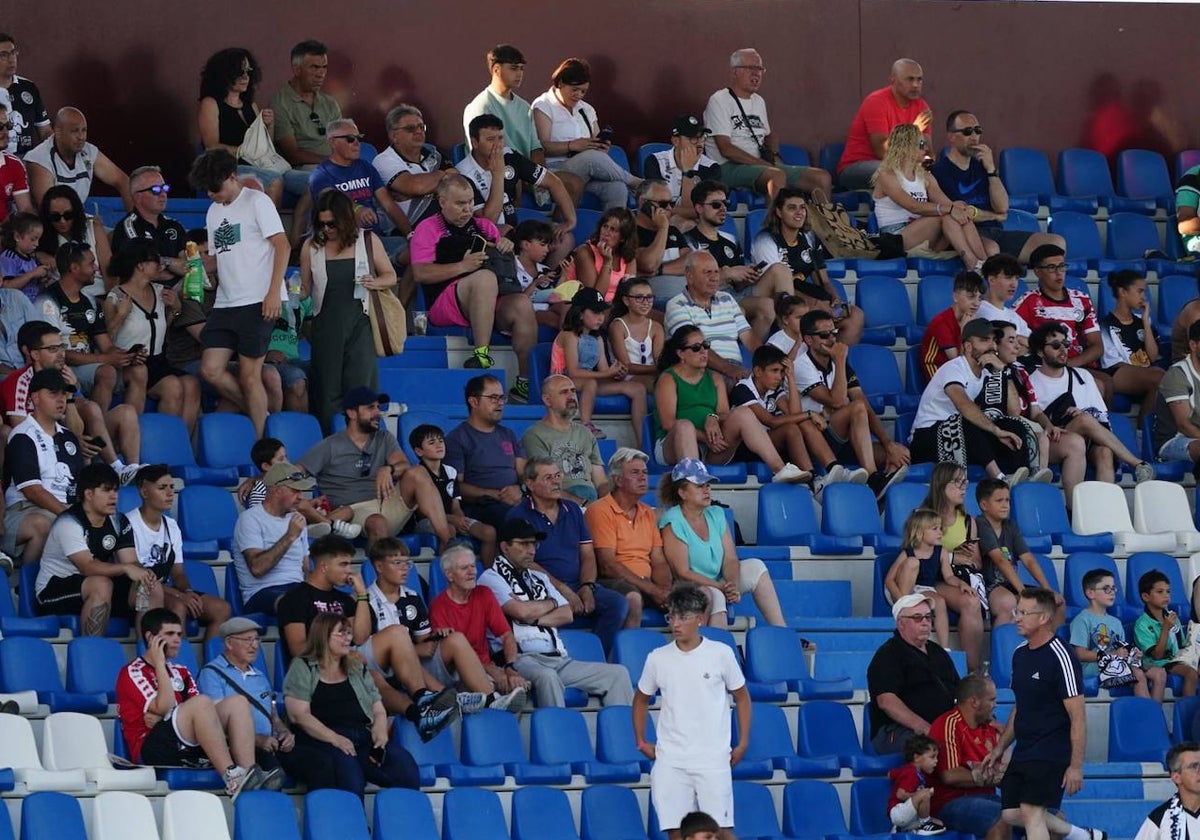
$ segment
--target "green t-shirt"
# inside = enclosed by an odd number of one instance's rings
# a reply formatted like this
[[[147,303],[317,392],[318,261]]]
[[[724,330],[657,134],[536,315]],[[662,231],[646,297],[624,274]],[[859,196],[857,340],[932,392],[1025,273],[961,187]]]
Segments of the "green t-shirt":
[[[1155,619],[1144,611],[1137,619],[1134,626],[1134,637],[1135,643],[1143,652],[1143,662],[1146,667],[1167,665],[1178,653],[1183,641],[1182,625],[1177,624],[1168,637],[1166,653],[1166,657],[1162,659],[1151,658],[1148,651],[1157,644],[1162,627],[1161,622]]]
[[[1181,178],[1175,194],[1177,208],[1182,207],[1188,207],[1200,214],[1200,165],[1192,167],[1185,172]],[[1181,235],[1185,251],[1192,253],[1200,253],[1200,234]]]
[[[276,328],[271,335],[268,351],[274,350],[282,353],[290,360],[296,360],[298,356],[299,327],[301,322],[312,315],[312,304],[311,297],[300,300],[299,309],[292,309],[284,305],[280,315],[290,323],[288,329]]]
[[[274,114],[273,134],[277,145],[281,138],[294,137],[300,149],[326,158],[330,153],[330,145],[325,133],[327,123],[342,116],[340,105],[330,96],[320,92],[316,93],[312,107],[302,99],[289,84],[285,84],[270,104]]]
[[[489,88],[485,88],[465,107],[463,116],[464,134],[468,148],[470,147],[469,124],[473,118],[482,114],[491,114],[501,119],[504,124],[504,137],[506,145],[526,157],[530,157],[535,150],[540,150],[542,146],[535,129],[530,103],[514,93],[511,99],[506,101],[496,96]]]

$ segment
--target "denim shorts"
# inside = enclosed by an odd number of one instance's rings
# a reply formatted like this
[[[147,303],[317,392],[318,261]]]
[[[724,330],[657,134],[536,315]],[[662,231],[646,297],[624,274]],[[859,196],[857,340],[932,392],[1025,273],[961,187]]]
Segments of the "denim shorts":
[[[1001,818],[1001,807],[999,797],[992,795],[966,795],[951,800],[943,805],[937,815],[949,830],[974,835],[981,838],[985,837],[989,831]]]
[[[1163,444],[1158,451],[1157,458],[1160,462],[1179,461],[1191,462],[1193,460],[1188,450],[1190,445],[1195,439],[1177,433]]]

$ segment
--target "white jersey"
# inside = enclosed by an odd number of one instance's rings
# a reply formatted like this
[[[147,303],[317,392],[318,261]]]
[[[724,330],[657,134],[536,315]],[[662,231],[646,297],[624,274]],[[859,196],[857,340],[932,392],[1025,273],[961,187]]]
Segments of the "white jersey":
[[[1013,324],[1017,335],[1027,338],[1031,332],[1028,324],[1023,317],[1010,307],[998,307],[984,299],[980,304],[976,317],[992,321],[1002,321]]]
[[[135,550],[140,564],[146,567],[152,568],[165,564],[172,565],[183,562],[183,546],[180,528],[174,519],[164,513],[159,529],[151,529],[144,520],[140,510],[136,509],[126,514],[133,532]]]

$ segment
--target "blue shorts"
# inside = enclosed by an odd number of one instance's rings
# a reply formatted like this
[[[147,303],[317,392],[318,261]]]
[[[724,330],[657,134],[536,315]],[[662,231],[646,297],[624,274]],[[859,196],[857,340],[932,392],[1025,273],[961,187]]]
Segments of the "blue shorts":
[[[898,234],[907,226],[908,222],[901,223],[897,223],[879,227],[879,233],[894,234]]]
[[[283,389],[287,390],[297,383],[306,380],[308,376],[307,370],[308,364],[302,360],[297,359],[285,363],[271,364],[278,372],[280,376]]]
[[[1179,461],[1193,462],[1193,460],[1189,452],[1189,445],[1196,440],[1177,433],[1163,444],[1158,451],[1157,458],[1160,462]]]
[[[991,828],[1001,819],[1001,807],[999,797],[994,795],[965,795],[951,800],[943,805],[937,815],[949,830],[974,835],[981,838],[986,836]]]

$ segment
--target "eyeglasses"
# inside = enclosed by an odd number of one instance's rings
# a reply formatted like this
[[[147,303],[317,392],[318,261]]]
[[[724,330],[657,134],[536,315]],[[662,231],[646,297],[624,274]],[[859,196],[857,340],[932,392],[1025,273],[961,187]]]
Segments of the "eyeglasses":
[[[411,133],[424,133],[427,129],[427,124],[422,123],[411,125],[405,125],[397,126],[397,129],[403,131]]]
[[[1063,347],[1067,346],[1067,343],[1063,341],[1050,341],[1045,343],[1044,347],[1049,349],[1058,350],[1062,349]]]
[[[341,636],[347,638],[352,638],[354,634],[353,628],[349,627],[343,627],[333,631],[330,635]]]
[[[648,294],[635,295],[629,294],[625,295],[626,299],[639,302],[647,302],[655,300],[652,294],[646,295]]]
[[[1195,772],[1200,771],[1200,761],[1195,762],[1191,762],[1187,764],[1182,764],[1179,769],[1184,770],[1191,772]]]
[[[742,70],[753,73],[765,73],[765,67],[758,65],[743,65],[733,68],[737,70]]]
[[[171,189],[170,184],[156,184],[134,191],[137,193],[149,192],[155,195],[168,195]]]
[[[699,352],[703,350],[709,350],[711,347],[711,343],[706,340],[701,342],[695,343],[681,347],[680,350],[687,350],[693,352]]]
[[[731,202],[728,200],[712,200],[704,203],[703,205],[715,210],[723,208],[727,209],[731,206]]]
[[[326,128],[322,123],[320,116],[314,111],[310,111],[309,119],[316,127],[317,134],[323,137],[326,133]]]
[[[1065,272],[1067,268],[1066,263],[1057,263],[1055,264],[1046,264],[1035,267],[1038,270],[1042,270],[1052,272]]]
[[[66,345],[62,343],[57,344],[49,345],[38,348],[36,348],[42,351],[53,352],[60,352],[65,350]]]
[[[14,48],[14,49],[6,51],[0,51],[0,61],[6,61],[15,58],[19,56],[19,49]]]
[[[57,223],[63,221],[74,221],[76,217],[75,211],[71,210],[72,211],[58,212],[52,212],[47,214],[48,220],[52,223]]]
[[[983,126],[970,126],[958,129],[951,129],[952,133],[960,133],[965,136],[978,135],[982,135],[984,132]]]
[[[314,222],[314,228],[335,229],[337,226],[337,222],[333,220],[321,220],[319,219]]]
[[[14,122],[10,121],[0,123],[0,130],[12,130],[15,126]]]
[[[1114,585],[1107,585],[1105,586],[1097,586],[1091,587],[1091,590],[1101,592],[1108,594],[1115,593],[1117,590]]]
[[[1016,608],[1011,611],[1014,618],[1018,618],[1043,614],[1046,612],[1042,610],[1027,610]]]
[[[308,477],[306,473],[299,471],[294,471],[275,482],[275,486],[283,484],[287,482],[305,481]]]
[[[245,644],[254,645],[260,644],[260,638],[256,635],[251,636],[230,636],[226,638],[229,640]]]
[[[339,135],[331,135],[329,140],[344,140],[352,144],[356,144],[366,139],[365,135],[357,134],[341,134]]]
[[[669,210],[675,206],[675,200],[660,200],[658,201],[648,200],[644,203],[656,206],[665,210]]]
[[[505,404],[508,399],[507,395],[503,393],[497,394],[489,394],[486,393],[480,394],[480,398],[487,399],[499,404]]]
[[[906,619],[917,623],[932,622],[936,614],[934,610],[929,612],[911,615],[903,615],[899,617],[902,619]]]
[[[964,476],[953,479],[949,483],[952,485],[959,487],[965,487],[969,485],[969,479]]]

